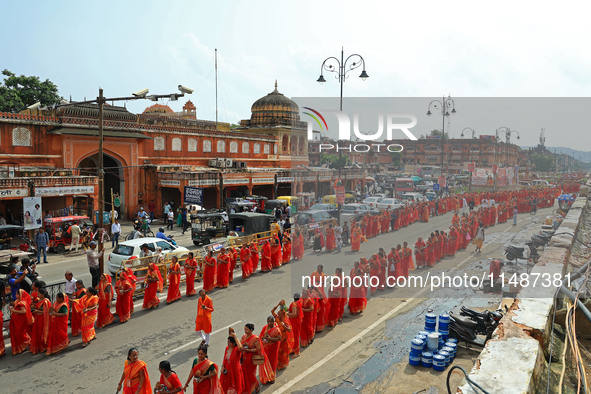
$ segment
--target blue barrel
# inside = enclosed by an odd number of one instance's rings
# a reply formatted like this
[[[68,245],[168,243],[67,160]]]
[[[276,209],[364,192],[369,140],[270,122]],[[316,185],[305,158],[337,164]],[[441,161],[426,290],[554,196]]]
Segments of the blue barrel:
[[[435,332],[428,334],[427,341],[427,346],[428,350],[433,351],[437,351],[439,348],[439,341],[441,336],[440,333]]]
[[[439,330],[439,331],[441,335],[441,340],[440,347],[444,345],[447,341],[449,337],[449,330]]]
[[[448,338],[448,341],[447,342],[453,343],[457,345],[457,341],[458,343],[457,339],[453,338]]]
[[[433,370],[438,371],[444,371],[446,367],[445,357],[441,355],[437,354],[433,356],[433,360],[432,364]]]
[[[436,329],[437,321],[437,317],[434,313],[429,313],[425,315],[425,331],[435,331]]]
[[[421,355],[417,356],[416,356],[411,353],[409,355],[409,364],[413,366],[421,366]]]
[[[455,358],[457,351],[457,344],[453,342],[452,343],[450,339],[447,339],[449,340],[445,343],[445,347],[451,348],[452,350],[453,357]]]
[[[445,357],[445,366],[448,367],[451,361],[449,352],[442,350],[441,350],[437,353],[441,356]]]
[[[423,336],[427,337],[430,332],[431,331],[421,331],[416,335]],[[432,331],[434,331],[433,329]]]
[[[450,363],[454,360],[455,356],[454,350],[451,347],[443,346],[439,352],[444,351],[449,353]]]
[[[410,353],[411,355],[420,357],[424,349],[424,342],[420,339],[414,338],[411,342],[411,348]]]
[[[422,354],[421,363],[423,367],[430,368],[432,367],[433,355],[433,353],[429,352],[423,352]]]
[[[439,323],[438,327],[440,332],[443,331],[448,331],[449,327],[450,317],[447,313],[444,312],[439,315]]]
[[[423,349],[425,349],[427,344],[427,336],[421,335],[417,335],[416,334],[415,339],[419,339],[423,341]]]

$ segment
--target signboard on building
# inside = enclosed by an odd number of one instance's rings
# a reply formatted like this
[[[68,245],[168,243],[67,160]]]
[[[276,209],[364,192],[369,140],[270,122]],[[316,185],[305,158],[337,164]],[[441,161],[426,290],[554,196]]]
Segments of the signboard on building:
[[[49,196],[60,196],[64,195],[85,194],[93,194],[95,190],[95,186],[66,186],[62,187],[39,187],[35,188],[35,194],[42,197]]]
[[[274,178],[270,177],[272,178],[252,178],[252,183],[255,184],[265,184],[274,183]]]
[[[492,168],[475,168],[472,174],[472,178],[471,184],[475,186],[493,186],[494,182],[494,174]]]
[[[29,189],[27,188],[16,188],[12,189],[0,189],[0,198],[9,198],[14,197],[18,198],[27,197],[29,194]]]
[[[24,219],[23,221],[25,230],[36,229],[42,227],[42,202],[41,197],[24,197],[23,200],[23,205]]]
[[[345,188],[342,183],[342,179],[337,179],[334,184],[333,186],[335,193],[336,199],[336,203],[342,206],[345,202]]]
[[[218,179],[205,179],[203,180],[191,180],[188,182],[189,186],[216,186],[220,183]]]
[[[223,181],[224,185],[249,184],[249,179],[247,178],[229,179],[225,179],[225,177]]]
[[[277,180],[278,183],[289,183],[294,182],[294,177],[278,177]]]
[[[196,204],[202,206],[203,204],[203,188],[201,188],[185,186],[184,189],[184,200],[185,204]]]
[[[323,175],[324,176],[319,176],[318,179],[320,181],[329,181],[331,180],[331,176]]]
[[[163,186],[180,186],[180,180],[161,180],[160,183]]]
[[[512,186],[517,184],[517,173],[515,167],[510,167],[506,168],[502,168],[498,169],[497,176],[497,186]]]

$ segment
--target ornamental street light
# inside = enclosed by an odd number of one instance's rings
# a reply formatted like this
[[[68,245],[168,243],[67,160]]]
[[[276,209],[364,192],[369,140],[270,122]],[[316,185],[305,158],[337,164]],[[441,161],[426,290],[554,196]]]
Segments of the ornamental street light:
[[[103,106],[108,101],[127,101],[145,99],[156,101],[162,98],[166,98],[175,101],[186,94],[190,94],[194,91],[179,84],[177,89],[182,93],[175,93],[160,95],[152,95],[148,96],[149,89],[144,89],[132,94],[132,96],[126,97],[108,98],[104,97],[102,88],[99,88],[99,94],[96,99],[70,103],[54,105],[53,108],[85,104],[90,104],[94,103],[98,104],[99,110],[98,130],[99,134],[98,165],[97,175],[98,173],[99,204],[98,227],[103,231],[104,222],[103,218],[104,204],[104,174],[103,151],[103,133],[104,123]],[[99,252],[104,249],[102,232],[98,242],[98,248]],[[101,275],[104,271],[104,260],[102,256],[99,261]]]
[[[428,117],[432,115],[431,109],[439,110],[442,116],[442,122],[441,155],[441,173],[443,176],[444,166],[444,151],[445,129],[445,118],[450,116],[450,111],[452,115],[456,113],[455,106],[455,102],[448,94],[448,98],[443,97],[441,101],[439,100],[432,100],[429,104],[427,113]]]
[[[471,131],[472,135],[472,139],[475,139],[475,132],[476,134],[475,130],[469,127],[465,127],[462,131],[461,133],[461,137],[464,137],[464,131]]]
[[[324,60],[321,66],[321,72],[317,82],[322,83],[326,82],[323,73],[324,71],[331,72],[336,74],[335,78],[339,79],[340,87],[340,95],[339,108],[342,112],[343,104],[343,85],[346,78],[348,78],[348,73],[362,66],[362,72],[358,77],[365,81],[370,76],[366,73],[365,66],[365,60],[360,54],[353,54],[344,59],[344,51],[342,47],[340,60],[336,57],[329,57]],[[339,149],[339,140],[337,140],[338,162],[339,180],[341,180],[342,172],[342,150]],[[341,208],[341,204],[338,204],[338,219],[340,225]]]

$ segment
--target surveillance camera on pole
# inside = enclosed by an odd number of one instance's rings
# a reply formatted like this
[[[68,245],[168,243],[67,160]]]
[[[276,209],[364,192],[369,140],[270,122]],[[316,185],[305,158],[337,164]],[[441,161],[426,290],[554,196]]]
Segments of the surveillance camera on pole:
[[[39,102],[37,102],[27,107],[27,109],[31,110],[36,109],[41,107],[41,103]]]
[[[186,94],[192,94],[194,90],[186,87],[182,85],[178,85],[178,89],[181,93]]]
[[[144,89],[139,91],[131,94],[134,96],[138,98],[144,97],[145,98],[149,91],[149,89]]]

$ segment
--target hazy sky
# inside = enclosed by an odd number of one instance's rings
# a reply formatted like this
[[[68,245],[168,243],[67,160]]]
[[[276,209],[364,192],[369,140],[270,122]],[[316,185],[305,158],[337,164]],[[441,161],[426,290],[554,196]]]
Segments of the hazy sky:
[[[173,93],[179,83],[195,89],[192,99],[200,119],[215,119],[214,48],[219,50],[219,116],[222,121],[235,122],[250,117],[250,106],[255,100],[272,91],[277,78],[280,92],[293,97],[316,97],[339,96],[339,83],[326,74],[327,84],[316,83],[322,61],[328,56],[339,56],[342,45],[346,55],[359,52],[365,59],[369,79],[361,81],[356,70],[345,83],[344,97],[438,97],[449,94],[456,97],[587,97],[591,87],[591,52],[587,50],[591,36],[591,26],[588,22],[591,4],[587,2],[498,1],[492,2],[456,1],[281,2],[277,1],[121,1],[82,2],[64,1],[5,2],[0,32],[2,51],[0,66],[16,73],[48,78],[57,84],[62,96],[76,100],[96,97],[99,85],[108,97],[126,96],[145,87],[155,94]],[[564,127],[559,115],[578,113],[564,106],[554,120],[548,108],[538,109],[543,121],[535,116],[535,108],[521,119],[518,112],[504,115],[506,104],[490,106],[489,111],[467,114],[469,106],[459,107],[457,120],[452,120],[452,128],[471,127],[480,131],[505,126],[520,130],[520,145],[536,145],[541,127],[546,127],[546,144],[591,151],[591,139],[586,128]],[[140,112],[153,102],[128,102],[130,111]],[[180,110],[185,100],[169,103],[174,110]],[[433,120],[433,129],[440,123]]]

